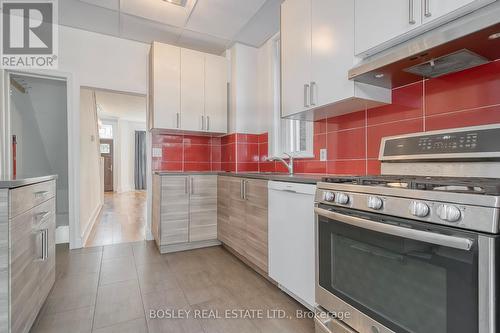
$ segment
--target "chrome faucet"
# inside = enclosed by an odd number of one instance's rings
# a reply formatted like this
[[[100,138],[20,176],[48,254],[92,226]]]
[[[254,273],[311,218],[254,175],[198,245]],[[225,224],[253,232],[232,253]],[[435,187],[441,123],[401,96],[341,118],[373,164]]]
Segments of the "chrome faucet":
[[[284,158],[278,157],[270,157],[266,160],[271,161],[278,161],[282,163],[287,167],[289,175],[293,175],[294,173],[294,158],[291,154],[285,153],[284,154],[289,157],[288,158],[289,162],[287,163]]]

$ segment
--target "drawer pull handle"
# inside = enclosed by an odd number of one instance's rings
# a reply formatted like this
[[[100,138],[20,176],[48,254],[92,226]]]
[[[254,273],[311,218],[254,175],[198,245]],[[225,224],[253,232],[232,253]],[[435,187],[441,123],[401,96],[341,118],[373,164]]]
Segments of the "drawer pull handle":
[[[34,193],[36,199],[37,198],[42,198],[46,197],[49,193],[48,191],[39,191]]]

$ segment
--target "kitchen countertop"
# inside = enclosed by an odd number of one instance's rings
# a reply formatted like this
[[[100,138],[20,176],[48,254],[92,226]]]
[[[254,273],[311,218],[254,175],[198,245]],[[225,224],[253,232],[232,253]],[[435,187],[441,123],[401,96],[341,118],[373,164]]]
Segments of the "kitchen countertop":
[[[273,181],[279,181],[299,183],[310,184],[315,184],[320,181],[324,175],[306,174],[299,174],[289,175],[285,173],[277,173],[255,172],[214,172],[210,171],[192,172],[175,172],[161,171],[157,171],[154,173],[161,176],[164,175],[215,175],[235,177],[249,178],[254,179],[261,179]]]
[[[37,176],[22,176],[24,177],[19,176],[15,177],[2,175],[0,178],[0,189],[10,189],[30,185],[43,182],[57,179],[57,175]]]

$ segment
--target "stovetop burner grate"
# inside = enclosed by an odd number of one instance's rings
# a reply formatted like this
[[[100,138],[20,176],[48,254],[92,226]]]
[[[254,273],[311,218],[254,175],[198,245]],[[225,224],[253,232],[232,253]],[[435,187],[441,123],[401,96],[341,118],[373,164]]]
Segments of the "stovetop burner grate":
[[[391,176],[384,175],[380,176],[360,176],[324,177],[321,181],[329,183],[337,183],[359,185],[411,189],[430,191],[438,191],[460,193],[490,195],[500,195],[500,179],[492,178],[466,178],[444,177],[429,177],[407,176]]]

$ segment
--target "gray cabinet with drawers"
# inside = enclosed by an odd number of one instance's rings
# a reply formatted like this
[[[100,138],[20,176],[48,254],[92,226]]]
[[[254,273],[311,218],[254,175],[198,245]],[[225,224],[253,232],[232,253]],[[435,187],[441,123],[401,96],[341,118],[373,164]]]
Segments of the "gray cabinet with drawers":
[[[0,333],[14,333],[29,332],[31,327],[55,281],[55,255],[56,201],[55,197],[56,189],[56,183],[54,179],[38,183],[16,187],[6,187],[0,188]],[[14,181],[12,186],[17,186]]]

